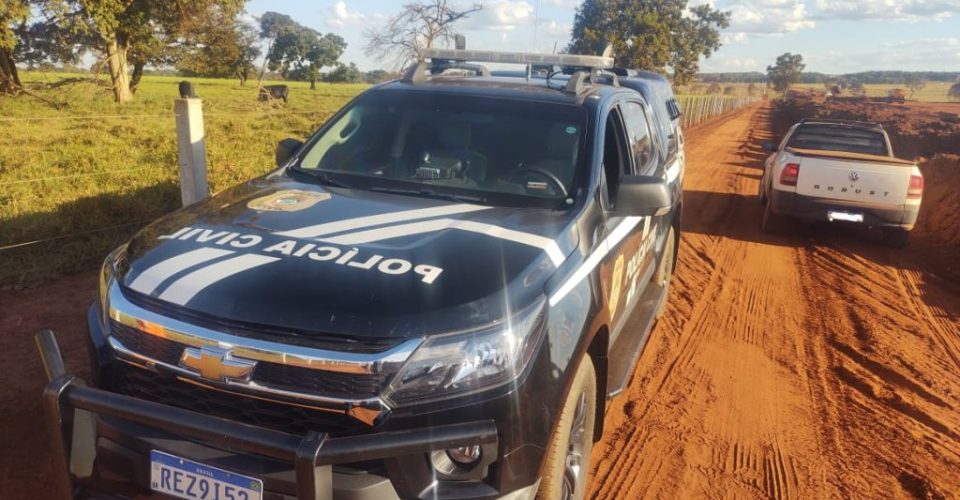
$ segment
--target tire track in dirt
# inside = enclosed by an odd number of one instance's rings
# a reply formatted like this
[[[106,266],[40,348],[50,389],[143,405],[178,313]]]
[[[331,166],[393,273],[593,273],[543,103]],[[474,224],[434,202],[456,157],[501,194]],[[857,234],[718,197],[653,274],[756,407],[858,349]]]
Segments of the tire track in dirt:
[[[770,138],[768,109],[754,107],[688,134],[684,232],[667,315],[656,327],[625,392],[610,403],[606,421],[607,437],[594,447],[591,492],[592,498],[698,497],[795,498],[823,497],[894,498],[960,497],[960,377],[956,364],[960,346],[960,294],[933,278],[923,252],[895,251],[848,232],[787,224],[785,233],[773,236],[759,232],[760,207],[755,195],[763,162],[758,143]]]

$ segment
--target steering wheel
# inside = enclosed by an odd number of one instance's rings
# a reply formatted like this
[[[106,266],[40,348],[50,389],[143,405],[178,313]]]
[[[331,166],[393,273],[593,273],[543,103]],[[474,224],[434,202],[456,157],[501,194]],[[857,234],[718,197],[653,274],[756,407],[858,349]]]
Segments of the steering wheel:
[[[547,180],[561,194],[563,198],[568,198],[568,193],[562,181],[553,173],[544,169],[533,167],[520,166],[512,172],[510,178],[517,178],[524,174],[537,176]]]

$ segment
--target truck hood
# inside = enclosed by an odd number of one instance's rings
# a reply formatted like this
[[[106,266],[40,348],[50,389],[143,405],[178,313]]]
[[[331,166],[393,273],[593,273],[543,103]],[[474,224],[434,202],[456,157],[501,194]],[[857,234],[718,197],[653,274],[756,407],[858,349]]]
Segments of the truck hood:
[[[544,283],[577,245],[578,237],[571,215],[555,210],[506,208],[299,183],[282,173],[251,181],[161,219],[140,231],[129,243],[116,277],[125,295],[177,317],[310,335],[393,338],[460,330],[499,321],[515,309],[527,305],[543,293]]]

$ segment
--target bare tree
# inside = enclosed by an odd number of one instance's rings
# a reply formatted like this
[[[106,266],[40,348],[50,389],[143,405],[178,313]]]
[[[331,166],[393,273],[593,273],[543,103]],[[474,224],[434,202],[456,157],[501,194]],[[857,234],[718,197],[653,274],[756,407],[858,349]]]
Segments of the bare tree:
[[[394,66],[401,67],[413,60],[420,60],[423,49],[432,48],[437,41],[449,42],[455,35],[453,27],[455,23],[480,10],[482,6],[478,3],[458,11],[452,4],[456,3],[449,0],[420,0],[403,5],[399,13],[388,20],[385,25],[366,29],[363,35],[366,39],[365,52],[368,56],[374,57],[380,61],[391,60]]]

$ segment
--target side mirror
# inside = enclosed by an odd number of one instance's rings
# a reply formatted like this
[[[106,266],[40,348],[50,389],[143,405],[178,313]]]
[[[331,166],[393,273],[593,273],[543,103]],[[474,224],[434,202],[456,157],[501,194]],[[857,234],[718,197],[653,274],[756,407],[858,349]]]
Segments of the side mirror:
[[[614,211],[617,215],[633,216],[651,216],[662,215],[668,212],[673,206],[673,199],[669,185],[664,179],[652,176],[626,175],[621,178],[615,202]]]
[[[296,139],[288,138],[279,141],[276,151],[275,156],[277,166],[280,167],[284,166],[304,144],[302,141]]]
[[[762,148],[764,152],[771,153],[775,151],[776,146],[774,142],[763,142],[762,144]]]

